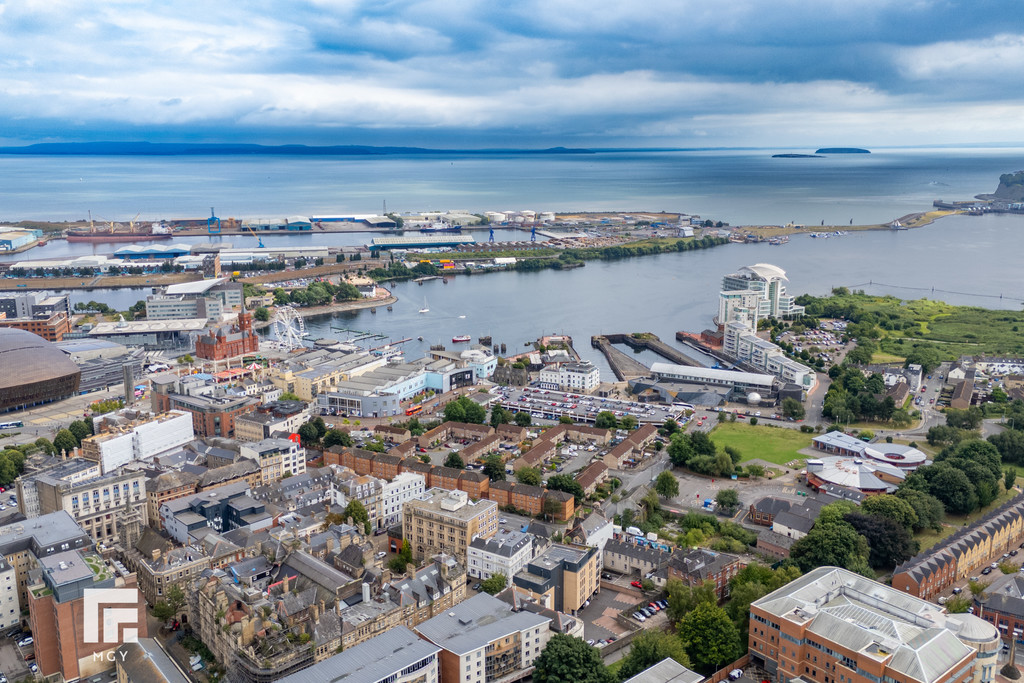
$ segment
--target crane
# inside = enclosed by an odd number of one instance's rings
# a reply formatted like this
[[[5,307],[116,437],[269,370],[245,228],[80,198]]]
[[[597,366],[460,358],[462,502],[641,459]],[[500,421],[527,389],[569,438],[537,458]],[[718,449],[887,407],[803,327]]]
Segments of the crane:
[[[129,222],[129,231],[134,233],[135,229],[135,222],[141,214],[140,210]]]
[[[261,237],[251,228],[251,226],[243,222],[242,226],[249,230],[252,235],[257,238],[258,242],[258,248],[266,248],[262,241]]]

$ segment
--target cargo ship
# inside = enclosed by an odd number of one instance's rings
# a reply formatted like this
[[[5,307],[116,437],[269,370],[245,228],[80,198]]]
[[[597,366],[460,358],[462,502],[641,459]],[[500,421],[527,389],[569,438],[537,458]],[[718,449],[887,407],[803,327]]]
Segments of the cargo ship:
[[[73,228],[68,230],[66,236],[67,242],[133,242],[166,239],[172,238],[172,230],[165,225],[153,223],[149,228],[136,229],[133,220],[127,229],[117,229],[112,221],[108,226],[98,227],[91,224],[89,228]]]
[[[457,233],[462,231],[462,225],[454,224],[444,221],[437,221],[424,226],[419,229],[419,232],[431,234],[436,233]]]

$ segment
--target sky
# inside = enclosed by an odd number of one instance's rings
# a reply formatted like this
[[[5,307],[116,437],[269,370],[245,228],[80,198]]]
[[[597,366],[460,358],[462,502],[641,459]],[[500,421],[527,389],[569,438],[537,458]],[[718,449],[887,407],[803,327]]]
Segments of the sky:
[[[452,148],[635,147],[718,147],[815,148],[819,146],[898,146],[1024,143],[1024,11],[1011,0],[429,0],[262,0],[258,1],[0,0],[0,145],[101,140],[399,145]]]

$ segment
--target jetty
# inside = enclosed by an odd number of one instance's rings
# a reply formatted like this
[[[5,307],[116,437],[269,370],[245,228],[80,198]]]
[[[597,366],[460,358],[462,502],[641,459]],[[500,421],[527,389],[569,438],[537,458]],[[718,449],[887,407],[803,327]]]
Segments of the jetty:
[[[650,376],[650,369],[614,347],[608,336],[596,335],[591,338],[592,346],[600,351],[605,357],[616,378],[620,381],[626,381]]]

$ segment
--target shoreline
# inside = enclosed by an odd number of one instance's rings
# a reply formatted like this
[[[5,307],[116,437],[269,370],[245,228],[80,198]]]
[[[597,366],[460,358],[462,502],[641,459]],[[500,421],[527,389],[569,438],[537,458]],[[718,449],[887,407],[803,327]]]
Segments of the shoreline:
[[[388,293],[386,297],[353,301],[339,302],[324,306],[305,307],[295,309],[298,316],[302,318],[330,315],[336,313],[390,305],[399,301],[398,297],[394,296],[389,290],[385,289]],[[266,322],[253,321],[253,330],[265,330],[273,324],[273,317]],[[278,307],[269,307],[271,312]]]
[[[890,224],[865,224],[867,225],[784,226],[763,225],[759,226],[730,226],[732,230],[755,234],[766,237],[839,231],[845,232],[891,230]],[[931,210],[931,211],[911,213],[896,219],[907,229],[915,229],[925,227],[944,217],[963,214],[963,211],[943,210]]]

